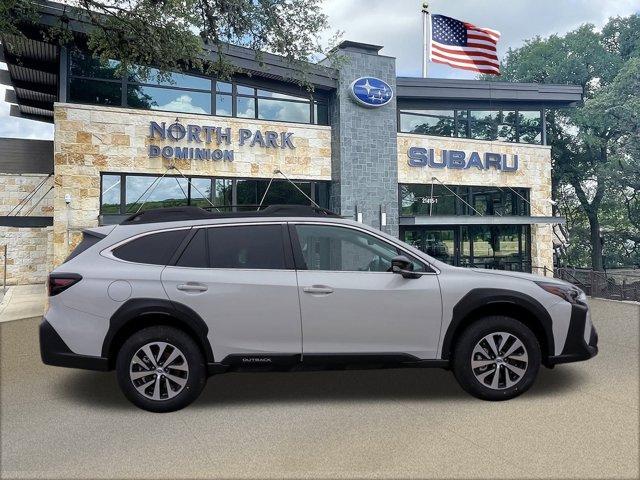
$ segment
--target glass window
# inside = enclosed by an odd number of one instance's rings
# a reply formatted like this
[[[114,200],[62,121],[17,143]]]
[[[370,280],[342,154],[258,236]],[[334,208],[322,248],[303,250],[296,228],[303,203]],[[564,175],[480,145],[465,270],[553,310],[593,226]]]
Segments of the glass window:
[[[196,206],[204,208],[211,207],[210,198],[211,200],[211,194],[212,180],[208,178],[191,178],[190,205]]]
[[[230,83],[218,81],[216,83],[216,90],[217,92],[232,93],[232,84]]]
[[[258,181],[257,190],[258,203],[260,202],[265,194],[263,205],[286,204],[305,205],[309,205],[310,201],[296,188],[292,184],[287,181],[273,181],[268,189],[269,181],[264,180]],[[311,197],[311,182],[294,182],[308,197]]]
[[[70,57],[70,74],[76,76],[82,76],[103,79],[116,79],[121,77],[115,72],[120,65],[120,62],[115,60],[108,60],[104,63],[98,58],[94,57],[88,52],[77,49],[72,49]]]
[[[157,208],[183,206],[187,205],[188,188],[186,179],[175,177],[164,177],[164,178],[149,176],[126,176],[126,212],[136,212],[142,206],[141,210],[145,210]]]
[[[495,113],[497,128],[497,139],[501,141],[512,142],[517,142],[516,129],[516,111],[500,111]]]
[[[137,85],[129,85],[127,92],[127,103],[129,107],[178,112],[202,114],[211,114],[211,94],[202,92],[185,91],[158,87],[149,87]]]
[[[220,116],[232,116],[232,96],[224,94],[216,94],[215,115]]]
[[[489,111],[476,111],[472,110],[470,113],[470,119],[471,123],[470,128],[470,137],[475,139],[488,140],[497,140],[498,129],[497,122],[495,115],[495,112]]]
[[[432,187],[429,183],[419,185],[400,185],[401,201],[401,215],[405,216],[426,215],[455,215],[457,206],[460,201],[451,191],[442,185],[433,185],[433,197],[432,194]],[[455,192],[455,187],[449,187]]]
[[[284,252],[284,243],[281,225],[260,225],[256,226],[217,227],[208,229],[210,260],[211,267],[216,268],[274,269],[285,269]]]
[[[456,114],[457,129],[456,130],[456,136],[462,138],[468,138],[469,136],[468,114],[468,110],[456,110],[455,114]]]
[[[390,271],[391,261],[397,254],[397,248],[370,235],[349,228],[313,225],[296,225],[296,229],[306,266],[310,270],[343,271],[362,271],[385,272]]]
[[[282,101],[271,99],[266,99],[258,98],[258,118],[268,120],[283,121],[303,123],[310,123],[310,105],[308,102],[304,103],[288,101]]]
[[[228,206],[232,204],[232,180],[228,179],[214,179],[214,192],[213,201],[214,205],[219,206]]]
[[[246,205],[255,207],[259,202],[257,194],[257,190],[258,180],[237,180],[236,183],[237,199],[236,201],[238,206]]]
[[[168,264],[176,250],[188,232],[188,228],[183,230],[175,230],[147,235],[140,237],[114,249],[113,254],[117,258],[132,262],[149,264],[164,265]]]
[[[255,118],[255,99],[251,97],[252,98],[242,97],[237,97],[236,102],[236,107],[237,111],[236,113],[237,117],[246,118]]]
[[[416,110],[414,111],[400,112],[401,132],[415,133],[439,136],[454,136],[454,111],[426,110]]]
[[[315,124],[322,125],[329,125],[328,112],[328,105],[326,104],[314,102],[314,118]]]
[[[206,238],[206,230],[202,228],[196,230],[195,234],[181,255],[176,265],[183,267],[187,267],[204,268],[208,267],[208,258]]]
[[[133,82],[161,85],[204,90],[210,91],[211,87],[211,80],[207,78],[179,73],[169,73],[161,76],[159,70],[152,68],[136,67],[132,68],[129,74],[129,80]]]
[[[303,100],[307,100],[303,97],[286,94],[258,89],[256,94],[260,97],[266,97],[280,99],[287,99],[300,101]]]
[[[541,129],[541,111],[518,111],[518,119],[519,141],[525,143],[540,144],[542,140]]]
[[[405,242],[418,249],[439,260],[453,265],[455,261],[455,238],[454,229],[443,229],[411,228],[405,228],[403,236]]]
[[[242,85],[237,85],[236,88],[238,94],[245,95],[251,95],[251,96],[255,95],[255,89],[251,87],[247,87]]]
[[[114,106],[120,106],[122,103],[122,88],[120,82],[112,82],[75,78],[71,78],[70,85],[69,97],[72,101],[80,103],[105,105]]]
[[[102,214],[120,214],[121,194],[121,179],[120,175],[103,175],[101,180],[102,182],[101,211]]]

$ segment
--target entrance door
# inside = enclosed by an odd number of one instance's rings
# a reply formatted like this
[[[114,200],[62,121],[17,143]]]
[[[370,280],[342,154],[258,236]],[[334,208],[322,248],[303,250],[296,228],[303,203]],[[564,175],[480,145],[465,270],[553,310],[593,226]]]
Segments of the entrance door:
[[[414,270],[426,273],[416,279],[408,279],[391,272],[391,260],[401,252],[397,247],[380,238],[354,227],[321,224],[305,223],[290,226],[294,237],[299,238],[298,263],[305,264],[297,269],[303,330],[303,360],[309,356],[332,354],[409,354],[419,358],[436,358],[442,313],[438,278],[428,266],[414,258]]]

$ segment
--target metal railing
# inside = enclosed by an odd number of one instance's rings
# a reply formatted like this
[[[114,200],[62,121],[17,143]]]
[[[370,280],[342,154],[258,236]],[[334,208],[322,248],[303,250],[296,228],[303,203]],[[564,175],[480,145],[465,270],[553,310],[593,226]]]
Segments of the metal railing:
[[[640,274],[635,274],[613,271],[596,271],[591,269],[587,269],[567,267],[557,267],[552,270],[546,267],[531,267],[535,274],[536,273],[561,279],[573,284],[584,290],[587,295],[594,297],[618,300],[623,300],[640,301]]]

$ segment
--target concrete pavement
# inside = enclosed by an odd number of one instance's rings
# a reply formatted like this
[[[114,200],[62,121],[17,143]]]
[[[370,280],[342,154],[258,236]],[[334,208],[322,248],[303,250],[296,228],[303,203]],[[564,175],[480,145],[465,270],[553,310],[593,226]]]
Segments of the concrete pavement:
[[[24,285],[10,286],[0,302],[0,322],[10,321],[24,319],[43,315],[46,302],[46,288],[44,284],[34,284],[32,285]]]
[[[638,478],[639,352],[639,328],[640,306],[592,299],[593,315],[600,337],[601,354],[590,361],[542,370],[533,390],[513,401],[493,403],[472,399],[459,388],[450,372],[439,370],[400,370],[245,374],[228,374],[211,378],[200,399],[183,411],[167,414],[154,414],[135,409],[120,395],[113,373],[87,372],[43,366],[38,356],[37,329],[39,318],[0,324],[0,437],[2,478],[499,478]]]

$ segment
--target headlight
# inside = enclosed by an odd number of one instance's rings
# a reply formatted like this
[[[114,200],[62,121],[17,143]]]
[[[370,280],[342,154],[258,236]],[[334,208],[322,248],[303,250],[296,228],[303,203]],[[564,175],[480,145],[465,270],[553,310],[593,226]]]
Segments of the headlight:
[[[580,303],[582,304],[586,303],[586,294],[580,289],[572,285],[567,285],[543,282],[534,282],[539,286],[546,291],[550,293],[558,296],[572,304]]]

